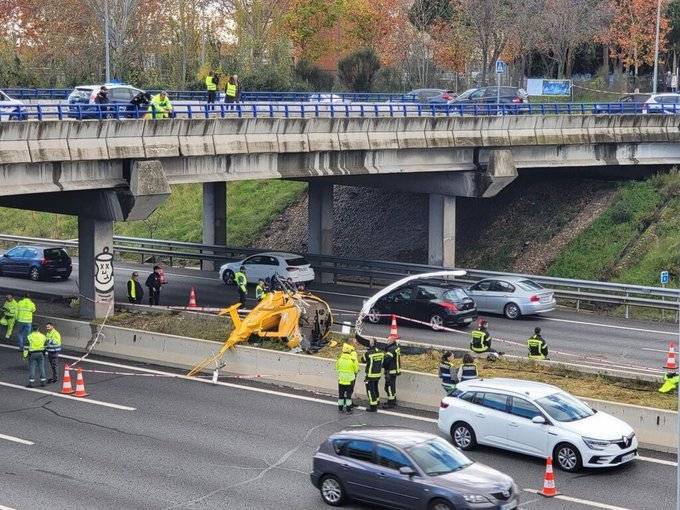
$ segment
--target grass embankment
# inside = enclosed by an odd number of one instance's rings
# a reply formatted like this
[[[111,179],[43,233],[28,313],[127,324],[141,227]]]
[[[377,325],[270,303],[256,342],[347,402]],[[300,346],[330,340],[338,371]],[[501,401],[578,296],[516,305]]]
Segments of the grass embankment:
[[[280,180],[244,181],[229,183],[227,203],[228,207],[228,244],[235,246],[248,246],[265,227],[300,196],[306,187],[305,183]],[[171,197],[146,220],[115,223],[115,233],[119,235],[191,242],[202,242],[202,186],[199,184],[173,185]],[[0,208],[4,232],[19,235],[41,237],[64,238],[68,239],[77,237],[77,217],[5,208]]]
[[[677,398],[657,393],[659,384],[643,381],[629,380],[591,374],[585,374],[550,365],[527,361],[502,360],[491,362],[485,359],[478,359],[478,366],[482,377],[503,377],[533,380],[556,385],[576,395],[585,397],[672,410],[677,408]],[[228,318],[188,313],[153,314],[140,312],[118,312],[110,318],[106,324],[123,327],[210,340],[221,343],[225,341],[232,326]],[[407,370],[437,374],[441,351],[433,349],[420,354],[402,356],[402,365]],[[335,347],[325,347],[316,356],[334,359],[339,355],[343,336],[333,333],[330,337],[338,342]],[[277,350],[288,350],[282,342],[253,338],[250,345]]]
[[[675,171],[667,174],[659,174],[643,181],[621,183],[611,204],[592,225],[573,240],[551,265],[548,272],[551,276],[597,280],[606,280],[647,285],[658,285],[659,271],[669,270],[676,281],[671,284],[677,287],[677,278],[680,272],[680,173]]]

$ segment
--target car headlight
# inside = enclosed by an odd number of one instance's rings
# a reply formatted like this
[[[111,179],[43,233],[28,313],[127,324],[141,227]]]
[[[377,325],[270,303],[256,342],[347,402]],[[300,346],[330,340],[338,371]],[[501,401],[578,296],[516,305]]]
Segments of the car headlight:
[[[463,496],[464,500],[469,503],[488,503],[492,502],[489,499],[482,495],[478,494],[466,494],[464,495]]]
[[[591,449],[596,450],[603,450],[611,444],[612,444],[612,441],[606,440],[601,440],[583,437],[582,438],[583,442]]]

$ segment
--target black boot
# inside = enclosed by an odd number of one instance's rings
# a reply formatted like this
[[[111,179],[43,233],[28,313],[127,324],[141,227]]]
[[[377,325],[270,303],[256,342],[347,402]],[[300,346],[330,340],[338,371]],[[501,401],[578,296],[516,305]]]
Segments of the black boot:
[[[374,413],[377,412],[377,405],[370,405],[366,410],[366,412],[370,412]]]

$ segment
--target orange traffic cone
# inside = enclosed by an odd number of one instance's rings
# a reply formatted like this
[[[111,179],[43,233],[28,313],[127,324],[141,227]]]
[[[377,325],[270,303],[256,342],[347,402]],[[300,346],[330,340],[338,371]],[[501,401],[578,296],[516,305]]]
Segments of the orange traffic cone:
[[[74,396],[79,397],[85,397],[89,395],[85,390],[84,381],[82,373],[82,369],[78,368],[77,371],[76,388]]]
[[[398,333],[398,331],[396,315],[392,314],[391,319],[391,324],[390,333],[388,337],[388,339],[399,339],[400,337]]]
[[[675,345],[673,342],[669,342],[669,349],[666,364],[664,368],[670,370],[674,370],[678,369],[678,365],[677,360],[675,349]]]
[[[554,476],[552,464],[552,458],[550,455],[547,459],[545,472],[544,479],[543,489],[538,493],[545,497],[553,497],[559,494],[555,486]]]
[[[74,391],[72,387],[70,375],[70,368],[68,364],[65,364],[65,369],[63,378],[63,382],[62,389],[61,393],[66,394],[72,394]]]
[[[190,291],[189,302],[187,308],[192,308],[197,307],[196,296],[194,287],[192,286]]]

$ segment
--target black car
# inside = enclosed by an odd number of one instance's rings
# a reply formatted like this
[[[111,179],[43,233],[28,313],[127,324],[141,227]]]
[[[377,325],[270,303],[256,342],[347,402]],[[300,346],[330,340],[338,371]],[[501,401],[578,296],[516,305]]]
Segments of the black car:
[[[443,326],[466,326],[472,323],[477,317],[477,309],[475,303],[464,289],[443,283],[439,284],[430,282],[420,284],[416,281],[399,288],[382,297],[376,302],[367,319],[374,324],[386,319],[385,315],[393,314],[414,319],[428,323],[433,330],[439,330]]]
[[[132,117],[139,113],[135,111],[131,103],[132,99],[138,94],[144,91],[125,84],[109,83],[104,85],[108,90],[108,103],[97,105],[94,100],[102,85],[89,85],[77,86],[69,95],[67,99],[69,107],[68,110],[68,116],[72,118],[83,119],[94,119],[102,116],[109,117],[123,116],[124,117]]]
[[[35,281],[43,279],[58,277],[68,280],[72,271],[72,260],[64,248],[56,247],[22,246],[16,246],[0,257],[0,276],[23,276]]]

